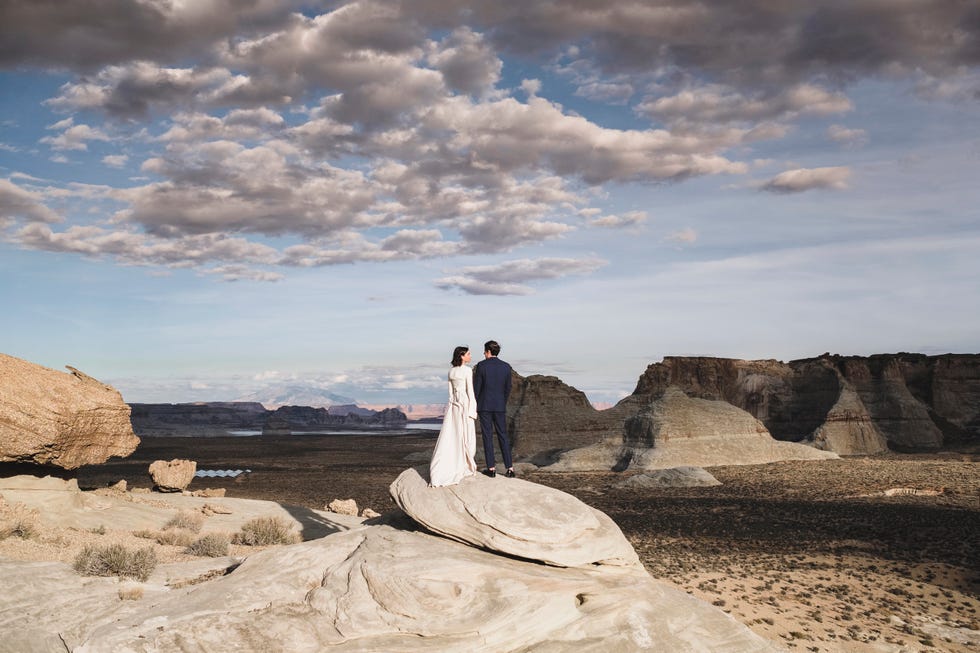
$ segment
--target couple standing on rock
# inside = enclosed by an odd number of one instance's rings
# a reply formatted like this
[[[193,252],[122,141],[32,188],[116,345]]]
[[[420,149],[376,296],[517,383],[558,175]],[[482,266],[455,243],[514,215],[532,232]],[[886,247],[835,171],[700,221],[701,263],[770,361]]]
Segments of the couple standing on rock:
[[[508,477],[515,477],[506,427],[506,406],[511,388],[511,366],[498,358],[500,346],[496,341],[490,340],[484,344],[484,359],[471,370],[467,364],[471,359],[469,347],[461,346],[455,348],[449,373],[449,397],[443,422],[430,463],[430,486],[444,486],[456,484],[465,477],[477,473],[474,457],[476,448],[475,419],[480,420],[487,469],[483,473],[491,478],[496,475],[492,432],[496,429],[499,444]]]

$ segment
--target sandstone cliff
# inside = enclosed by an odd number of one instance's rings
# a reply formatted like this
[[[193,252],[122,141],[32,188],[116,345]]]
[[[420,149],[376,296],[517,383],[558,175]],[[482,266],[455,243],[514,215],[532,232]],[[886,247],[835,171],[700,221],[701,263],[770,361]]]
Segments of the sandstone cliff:
[[[872,454],[891,449],[902,451],[927,451],[980,441],[980,355],[950,354],[935,356],[900,353],[862,357],[825,354],[816,358],[784,362],[773,360],[744,360],[708,357],[667,357],[649,366],[639,378],[634,392],[609,410],[595,411],[581,392],[553,377],[516,375],[508,413],[518,456],[542,460],[559,449],[581,448],[603,441],[622,442],[628,419],[647,410],[672,387],[692,398],[726,402],[759,420],[776,440],[795,442],[806,441],[819,448],[843,454]],[[690,426],[692,432],[703,431],[703,420],[694,419]]]

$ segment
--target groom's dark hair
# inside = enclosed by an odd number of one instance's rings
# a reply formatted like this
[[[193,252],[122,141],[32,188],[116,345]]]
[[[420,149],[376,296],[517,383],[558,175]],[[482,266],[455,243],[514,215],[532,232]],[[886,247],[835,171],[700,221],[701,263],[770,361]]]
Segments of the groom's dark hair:
[[[501,348],[499,344],[495,340],[490,340],[485,343],[484,348],[484,352],[488,351],[493,356],[498,356]]]

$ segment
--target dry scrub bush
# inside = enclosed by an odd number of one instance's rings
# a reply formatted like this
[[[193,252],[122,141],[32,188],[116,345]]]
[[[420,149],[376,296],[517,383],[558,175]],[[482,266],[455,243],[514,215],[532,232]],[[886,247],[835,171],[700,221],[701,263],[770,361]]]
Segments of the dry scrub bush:
[[[186,511],[180,511],[164,525],[163,530],[171,530],[182,529],[196,533],[200,531],[203,526],[204,518],[203,514]]]
[[[293,532],[289,523],[278,517],[258,517],[243,524],[240,531],[234,535],[233,543],[254,546],[259,546],[281,544],[291,544],[299,541],[299,535]]]
[[[103,546],[86,546],[79,555],[75,558],[73,567],[78,574],[93,576],[119,576],[132,577],[144,582],[149,578],[157,563],[156,555],[152,547],[146,547],[132,551],[119,544],[111,544]]]
[[[131,533],[136,537],[153,540],[162,545],[177,546],[185,547],[190,545],[194,538],[191,532],[184,530],[168,530],[160,531],[141,530]]]
[[[142,586],[132,586],[118,589],[118,595],[121,600],[138,600],[142,598],[144,594],[144,590]]]
[[[222,557],[228,555],[228,551],[230,543],[230,539],[227,535],[216,533],[210,533],[199,538],[190,544],[187,548],[186,553],[197,556],[208,557]]]
[[[184,530],[171,529],[162,531],[156,534],[155,538],[158,543],[164,545],[185,547],[190,545],[194,538],[194,533]]]
[[[0,513],[0,541],[15,536],[25,539],[35,539],[39,537],[40,531],[38,524],[38,514],[36,510],[31,510],[19,503],[14,505],[4,504],[3,509]]]

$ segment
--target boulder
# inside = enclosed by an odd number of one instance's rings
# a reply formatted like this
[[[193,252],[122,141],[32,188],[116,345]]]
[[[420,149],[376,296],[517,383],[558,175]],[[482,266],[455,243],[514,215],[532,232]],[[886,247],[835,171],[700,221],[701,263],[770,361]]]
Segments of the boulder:
[[[125,457],[132,453],[139,442],[130,424],[130,411],[118,391],[69,366],[70,375],[0,353],[0,462],[29,463],[72,469],[89,464],[100,464],[112,457]]]
[[[614,487],[623,488],[651,488],[674,487],[700,487],[717,486],[721,484],[715,477],[701,467],[682,466],[633,475],[622,481],[616,483]]]
[[[194,477],[197,465],[195,461],[179,459],[174,459],[169,461],[158,460],[153,462],[149,467],[149,473],[157,490],[164,492],[177,492],[185,490]]]
[[[479,474],[464,478],[459,484],[442,487],[429,487],[427,467],[407,469],[391,484],[390,492],[397,505],[410,517],[428,530],[465,543],[509,555],[565,567],[604,565],[630,566],[639,564],[637,555],[619,528],[608,516],[563,492],[517,478],[489,478]]]
[[[349,499],[343,500],[339,499],[334,499],[324,508],[334,513],[352,516],[357,516],[358,512],[358,508],[355,499]]]

